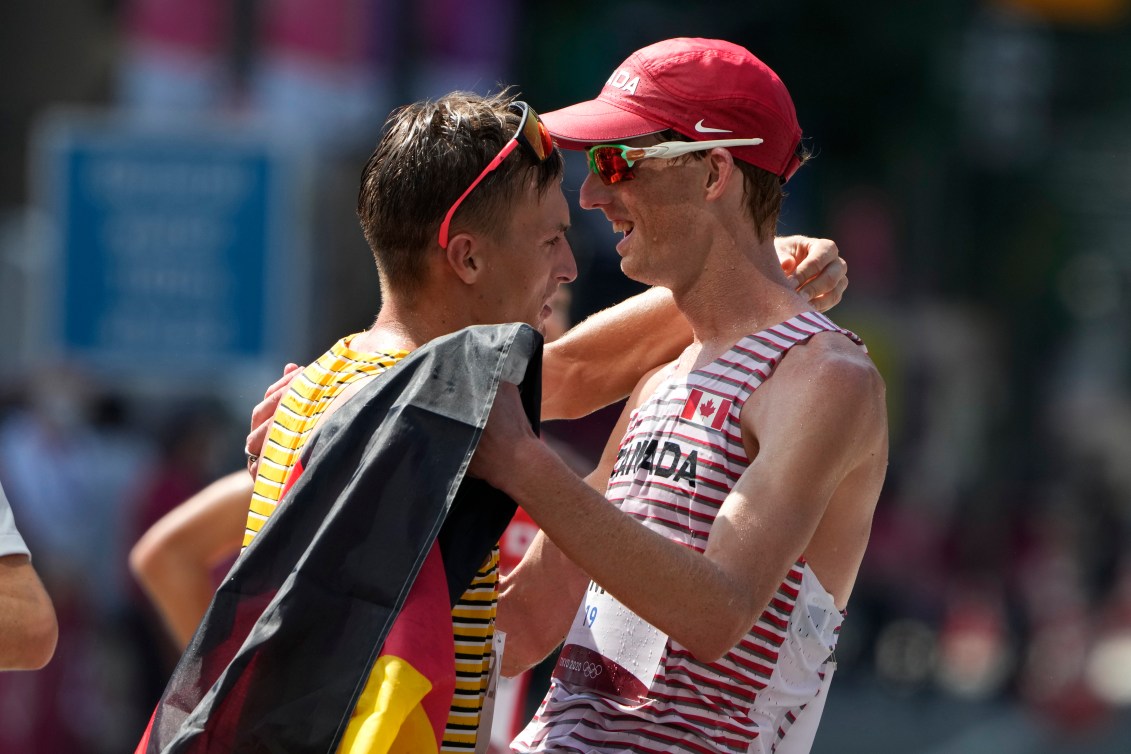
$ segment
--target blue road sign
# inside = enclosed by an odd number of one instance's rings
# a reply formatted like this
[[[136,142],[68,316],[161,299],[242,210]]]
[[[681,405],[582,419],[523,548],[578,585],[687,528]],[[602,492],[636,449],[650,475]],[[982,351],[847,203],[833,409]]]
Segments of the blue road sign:
[[[280,274],[293,262],[297,217],[291,205],[295,181],[293,167],[264,141],[210,127],[161,129],[120,120],[60,116],[47,129],[40,166],[47,169],[43,202],[57,230],[58,248],[55,283],[47,294],[54,303],[54,336],[62,352],[106,366],[147,363],[158,369],[165,367],[193,370],[270,356],[276,351],[278,333],[284,332],[302,307],[281,305],[301,299],[299,280]]]

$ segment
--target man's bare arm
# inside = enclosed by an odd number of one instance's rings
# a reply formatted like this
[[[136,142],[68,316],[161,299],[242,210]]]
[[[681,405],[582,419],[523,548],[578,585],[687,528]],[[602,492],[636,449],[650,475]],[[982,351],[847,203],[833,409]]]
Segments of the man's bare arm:
[[[579,567],[563,554],[559,548],[540,531],[519,565],[501,583],[496,625],[508,635],[502,670],[504,675],[512,676],[538,663],[559,645],[565,637],[590,578]],[[585,483],[603,497],[631,412],[626,409],[616,423],[596,468],[585,479]],[[642,380],[640,390],[648,381]],[[629,402],[637,398],[635,392]]]
[[[58,635],[58,626],[52,602],[27,556],[20,554],[0,557],[0,670],[33,670],[45,666],[54,653]]]
[[[187,646],[212,600],[214,589],[211,571],[214,566],[237,553],[242,541],[253,481],[242,471],[237,471],[214,482],[172,510],[151,527],[132,548],[129,560],[131,569],[159,612],[179,648]]]
[[[578,418],[626,397],[646,372],[672,360],[690,343],[691,331],[667,291],[656,287],[590,317],[546,347],[543,368],[543,392],[542,415],[543,420]],[[800,236],[775,238],[775,246],[781,265],[798,290],[807,294],[814,306],[823,312],[839,303],[848,283],[846,275],[847,267],[834,241]],[[292,379],[299,373],[300,367],[288,363],[281,378],[267,389],[263,400],[254,408],[246,444],[252,478],[275,410]]]
[[[496,628],[507,635],[501,671],[504,676],[511,677],[535,665],[551,653],[563,640],[590,579],[570,560],[540,531],[535,537],[519,565],[501,581],[496,621]]]
[[[749,629],[770,600],[791,564],[799,557],[816,530],[835,490],[856,467],[882,468],[885,460],[874,456],[886,447],[882,384],[871,365],[843,364],[833,368],[814,369],[777,385],[790,387],[790,399],[768,402],[760,422],[760,452],[721,507],[703,555],[641,525],[584,485],[552,452],[541,445],[523,424],[515,390],[502,390],[471,469],[518,500],[563,552],[627,607],[689,649],[699,660],[712,661],[730,649]],[[862,499],[871,498],[864,519],[869,521],[881,472],[869,475]],[[744,431],[750,418],[743,412]],[[766,421],[779,429],[766,430]]]
[[[691,342],[691,329],[674,304],[670,292],[662,288],[654,288],[589,317],[557,340],[547,345],[543,362],[542,419],[568,419],[581,417],[626,397],[647,371],[672,360]]]

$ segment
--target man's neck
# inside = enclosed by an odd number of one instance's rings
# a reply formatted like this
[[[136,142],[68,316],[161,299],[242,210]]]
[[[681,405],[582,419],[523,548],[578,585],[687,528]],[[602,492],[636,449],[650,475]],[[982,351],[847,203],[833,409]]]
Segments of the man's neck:
[[[413,350],[438,337],[449,334],[474,323],[468,320],[461,308],[447,303],[438,303],[449,300],[442,297],[423,295],[415,297],[412,302],[393,295],[386,295],[375,323],[365,332],[353,340],[355,350],[369,351],[392,350]]]
[[[672,290],[677,306],[691,325],[696,342],[700,344],[705,355],[720,349],[725,350],[747,334],[759,331],[811,309],[805,297],[794,291],[780,266],[772,241],[747,250],[731,249],[716,250],[706,257],[705,271],[684,290]]]

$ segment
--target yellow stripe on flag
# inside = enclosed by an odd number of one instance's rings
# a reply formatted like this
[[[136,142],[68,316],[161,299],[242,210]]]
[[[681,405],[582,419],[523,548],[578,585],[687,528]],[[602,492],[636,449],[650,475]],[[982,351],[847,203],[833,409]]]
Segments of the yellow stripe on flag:
[[[339,754],[437,754],[436,733],[419,703],[432,688],[430,681],[405,660],[395,656],[382,656],[376,662],[353,714],[338,750]]]

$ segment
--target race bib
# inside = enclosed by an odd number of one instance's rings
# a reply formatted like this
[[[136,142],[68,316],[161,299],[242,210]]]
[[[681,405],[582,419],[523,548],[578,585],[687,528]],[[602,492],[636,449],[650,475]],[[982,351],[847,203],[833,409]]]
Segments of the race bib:
[[[575,688],[586,689],[636,704],[646,699],[664,654],[668,636],[639,617],[594,582],[590,582],[574,623],[567,637],[553,674],[555,678]]]
[[[495,629],[492,640],[492,652],[488,673],[489,678],[488,685],[480,715],[480,719],[476,741],[475,754],[488,754],[492,749],[492,731],[495,714],[495,705],[500,679],[500,672],[506,636],[504,632]]]

